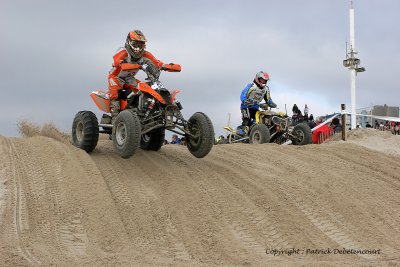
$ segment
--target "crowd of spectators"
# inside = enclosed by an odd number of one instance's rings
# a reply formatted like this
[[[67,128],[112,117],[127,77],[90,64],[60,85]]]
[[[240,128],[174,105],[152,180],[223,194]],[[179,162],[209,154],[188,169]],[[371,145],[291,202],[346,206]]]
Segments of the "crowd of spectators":
[[[164,139],[164,143],[163,144],[165,145],[170,144],[181,145],[185,145],[186,147],[186,138],[184,137],[179,138],[177,134],[173,134],[172,137],[171,141],[170,142],[166,139]]]
[[[384,121],[377,122],[379,121],[375,120],[374,128],[379,130],[382,131],[390,131],[395,135],[400,135],[399,129],[400,127],[400,122],[390,121],[392,122],[387,121],[383,122]]]
[[[340,122],[339,118],[334,118],[330,124],[329,129],[325,127],[321,127],[322,130],[317,129],[317,130],[313,132],[313,143],[320,143],[324,141],[332,135],[338,133],[342,131],[342,126]],[[385,121],[378,122],[378,120],[375,120],[375,122],[374,127],[368,122],[365,124],[365,128],[374,128],[376,129],[382,131],[390,131],[395,135],[400,135],[400,122],[391,121],[390,123],[389,121],[383,122]],[[321,121],[319,116],[316,120],[316,125],[317,125],[323,122]],[[361,128],[360,123],[356,123],[356,128]],[[321,135],[323,135],[322,140],[321,139]],[[323,131],[323,134],[319,133]],[[318,138],[319,135],[319,140]]]
[[[314,122],[314,119],[313,114],[309,114],[309,109],[306,103],[304,109],[304,115],[301,111],[297,105],[298,104],[294,104],[292,108],[293,116],[292,114],[292,119],[296,122]]]

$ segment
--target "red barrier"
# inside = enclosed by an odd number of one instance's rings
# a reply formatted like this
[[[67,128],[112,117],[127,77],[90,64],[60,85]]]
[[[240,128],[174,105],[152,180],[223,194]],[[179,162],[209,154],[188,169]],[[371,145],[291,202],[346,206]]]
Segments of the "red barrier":
[[[329,139],[333,136],[333,131],[331,128],[331,130],[327,132],[323,131],[325,132],[320,132],[318,135],[318,139],[317,144],[321,144],[323,143]]]
[[[326,124],[321,127],[315,130],[312,135],[312,143],[315,144],[319,144],[323,143],[329,139],[333,134],[333,130],[328,126]]]

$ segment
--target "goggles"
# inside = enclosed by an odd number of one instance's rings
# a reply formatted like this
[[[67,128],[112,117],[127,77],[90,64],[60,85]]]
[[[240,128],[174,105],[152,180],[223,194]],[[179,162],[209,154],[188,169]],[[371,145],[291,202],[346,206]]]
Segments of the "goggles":
[[[129,41],[130,46],[133,48],[143,49],[145,46],[145,42],[133,40]]]

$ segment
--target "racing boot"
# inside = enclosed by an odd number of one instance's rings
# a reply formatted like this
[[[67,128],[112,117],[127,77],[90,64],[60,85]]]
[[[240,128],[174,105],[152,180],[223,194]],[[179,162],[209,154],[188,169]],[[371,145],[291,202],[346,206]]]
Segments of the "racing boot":
[[[115,125],[114,124],[115,120],[118,115],[120,111],[120,104],[119,100],[112,100],[110,101],[111,117],[111,124]],[[109,134],[109,139],[112,140],[112,134]]]
[[[119,100],[112,100],[110,101],[111,115],[111,123],[114,124],[114,122],[120,111],[120,104]]]
[[[245,126],[243,127],[244,135],[244,136],[248,136],[249,135],[250,127],[249,126]]]
[[[243,136],[243,137],[247,136],[249,132],[249,127],[247,126],[242,125],[238,126],[237,130],[237,134]]]

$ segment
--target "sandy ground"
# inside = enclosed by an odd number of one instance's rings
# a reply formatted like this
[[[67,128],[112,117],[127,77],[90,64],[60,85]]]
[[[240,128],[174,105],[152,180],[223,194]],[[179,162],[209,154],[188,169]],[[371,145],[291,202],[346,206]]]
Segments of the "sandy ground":
[[[193,158],[184,146],[166,145],[158,152],[139,151],[131,159],[122,159],[113,153],[111,142],[103,139],[91,155],[72,146],[62,138],[49,138],[42,134],[29,138],[0,138],[0,266],[318,266],[400,266],[400,137],[387,135],[381,132],[360,130],[351,132],[348,142],[334,141],[322,145],[292,146],[235,144],[215,146],[210,154],[204,159]]]
[[[359,129],[351,131],[347,134],[349,139],[346,142],[355,144],[360,145],[373,150],[392,155],[400,155],[400,135],[394,135],[388,131],[380,131],[375,129],[369,128]],[[341,139],[341,134],[337,134],[339,135],[334,136],[333,141],[337,141]]]

